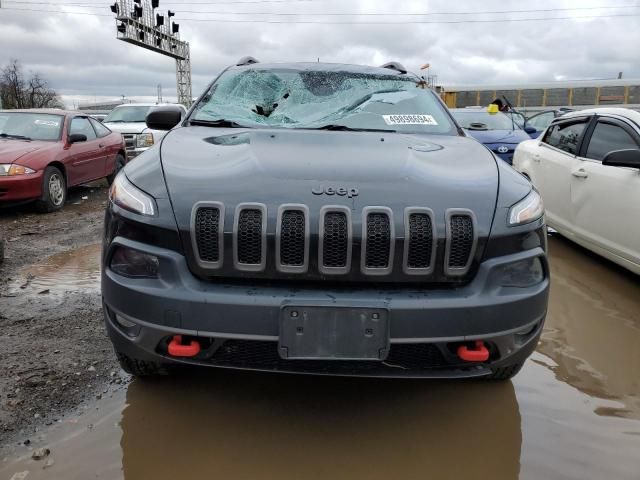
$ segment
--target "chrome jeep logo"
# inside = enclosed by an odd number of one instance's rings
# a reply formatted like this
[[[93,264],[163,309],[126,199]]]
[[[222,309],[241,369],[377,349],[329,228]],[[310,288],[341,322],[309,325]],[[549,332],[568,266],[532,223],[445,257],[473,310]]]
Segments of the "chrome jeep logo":
[[[349,187],[328,185],[328,186],[321,185],[312,188],[312,193],[315,195],[327,195],[331,196],[335,195],[342,196],[346,196],[349,198],[355,197],[359,195],[359,190],[354,187]]]

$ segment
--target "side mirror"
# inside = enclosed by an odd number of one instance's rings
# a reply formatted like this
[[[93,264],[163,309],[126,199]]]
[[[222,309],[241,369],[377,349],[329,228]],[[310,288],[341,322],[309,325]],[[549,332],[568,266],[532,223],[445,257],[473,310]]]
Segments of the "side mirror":
[[[146,123],[147,127],[153,130],[164,130],[162,131],[170,130],[181,122],[183,112],[181,108],[177,106],[163,106],[152,109],[146,116]]]
[[[603,165],[620,167],[640,168],[640,149],[627,149],[625,150],[620,150],[609,152],[604,158],[602,162]]]
[[[524,129],[525,133],[529,134],[529,135],[533,134],[537,132],[537,130],[535,127],[529,126],[525,126]]]
[[[69,144],[72,144],[82,142],[86,142],[87,140],[87,136],[83,134],[73,134],[69,135],[68,140]]]

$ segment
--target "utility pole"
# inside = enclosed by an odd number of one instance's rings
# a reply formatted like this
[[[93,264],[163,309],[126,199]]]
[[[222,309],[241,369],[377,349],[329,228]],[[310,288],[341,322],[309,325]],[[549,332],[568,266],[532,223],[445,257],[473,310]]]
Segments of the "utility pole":
[[[157,103],[159,104],[163,103],[162,89],[162,85],[158,83],[157,88]]]
[[[111,6],[111,10],[116,16],[117,39],[161,54],[175,59],[176,65],[176,78],[178,102],[190,108],[192,101],[192,92],[190,54],[189,43],[181,40],[179,33],[179,24],[172,20],[176,13],[169,10],[166,15],[156,13],[160,0],[118,0]]]

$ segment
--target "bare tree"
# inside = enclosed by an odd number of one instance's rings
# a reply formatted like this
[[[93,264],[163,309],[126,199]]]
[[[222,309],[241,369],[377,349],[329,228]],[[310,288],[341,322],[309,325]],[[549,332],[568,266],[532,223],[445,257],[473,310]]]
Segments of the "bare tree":
[[[21,66],[18,60],[13,59],[4,67],[0,71],[0,97],[2,108],[9,109],[36,108],[59,108],[63,106],[61,101],[55,90],[50,88],[47,81],[38,73],[33,73],[29,79],[26,80]]]

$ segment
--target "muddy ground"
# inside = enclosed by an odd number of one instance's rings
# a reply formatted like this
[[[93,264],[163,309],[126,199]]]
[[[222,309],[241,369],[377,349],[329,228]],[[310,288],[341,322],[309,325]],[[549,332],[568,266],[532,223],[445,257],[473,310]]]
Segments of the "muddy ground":
[[[71,267],[64,260],[64,252],[85,247],[87,252],[95,252],[101,239],[103,213],[107,198],[106,182],[97,183],[71,190],[68,203],[63,210],[50,214],[38,214],[29,206],[0,210],[0,226],[5,236],[5,261],[0,266],[0,444],[15,440],[28,443],[38,428],[59,421],[63,415],[88,400],[104,394],[114,382],[122,380],[103,329],[100,300],[95,287],[99,279],[95,255],[83,265],[82,255]],[[92,285],[76,284],[75,276]],[[63,268],[69,269],[67,277],[59,275]]]

